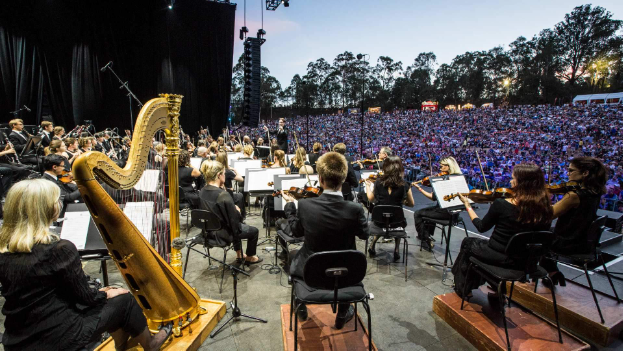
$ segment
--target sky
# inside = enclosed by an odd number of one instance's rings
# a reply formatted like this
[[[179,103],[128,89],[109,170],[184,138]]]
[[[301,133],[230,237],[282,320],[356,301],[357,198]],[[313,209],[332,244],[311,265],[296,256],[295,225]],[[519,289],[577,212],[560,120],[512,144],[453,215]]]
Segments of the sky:
[[[521,36],[531,38],[543,29],[552,28],[577,6],[588,3],[605,8],[613,14],[613,18],[623,20],[623,0],[597,0],[582,2],[565,0],[481,1],[452,1],[448,0],[432,1],[410,0],[290,0],[290,7],[279,6],[276,11],[265,11],[265,0],[231,0],[237,3],[235,28],[234,61],[235,65],[243,50],[243,42],[239,38],[239,30],[244,24],[246,6],[246,26],[251,30],[248,34],[255,37],[258,29],[263,28],[267,32],[261,53],[262,64],[280,81],[283,89],[287,87],[295,74],[304,75],[308,63],[322,57],[331,64],[337,55],[346,51],[371,55],[369,61],[374,67],[379,56],[388,56],[397,61],[402,61],[404,68],[413,63],[415,57],[422,52],[433,52],[437,57],[437,64],[450,63],[455,56],[470,51],[488,50],[497,46],[507,49],[509,43]]]

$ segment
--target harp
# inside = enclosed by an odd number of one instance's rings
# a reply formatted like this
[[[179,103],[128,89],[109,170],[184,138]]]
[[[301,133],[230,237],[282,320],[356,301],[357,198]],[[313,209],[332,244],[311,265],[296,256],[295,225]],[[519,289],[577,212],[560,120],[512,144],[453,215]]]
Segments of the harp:
[[[159,98],[154,98],[143,106],[137,119],[128,160],[124,168],[118,166],[103,153],[93,151],[83,154],[74,162],[73,171],[74,179],[109,252],[131,292],[141,307],[147,319],[149,329],[156,333],[160,325],[170,322],[174,322],[174,335],[179,337],[185,334],[183,329],[188,327],[189,331],[186,335],[195,338],[204,335],[196,346],[200,345],[209,331],[203,331],[211,325],[211,330],[225,314],[225,304],[221,302],[201,299],[194,289],[181,278],[181,254],[179,249],[172,245],[169,264],[159,255],[99,183],[96,177],[115,189],[129,189],[137,183],[145,169],[149,155],[152,137],[158,130],[163,130],[166,137],[166,154],[168,158],[168,164],[170,227],[172,241],[179,236],[179,191],[178,185],[179,124],[178,120],[182,96],[178,95],[161,94]],[[199,333],[191,334],[192,330],[202,329]],[[187,347],[192,343],[184,342]],[[176,342],[175,337],[171,346]]]

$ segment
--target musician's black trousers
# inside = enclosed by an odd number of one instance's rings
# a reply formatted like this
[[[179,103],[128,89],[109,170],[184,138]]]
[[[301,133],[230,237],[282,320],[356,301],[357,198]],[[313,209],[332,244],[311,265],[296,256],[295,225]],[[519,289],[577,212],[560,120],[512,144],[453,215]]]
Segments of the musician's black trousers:
[[[29,176],[31,172],[30,170],[30,166],[24,165],[25,164],[9,163],[0,163],[0,167],[3,167],[11,169],[14,173],[14,180],[20,180],[25,178]]]
[[[426,225],[424,222],[423,217],[444,220],[450,219],[451,217],[447,210],[442,209],[435,205],[429,207],[423,208],[419,210],[414,213],[414,221],[417,235],[420,240],[426,240],[434,234],[435,226],[430,224]]]
[[[247,246],[245,252],[246,256],[256,256],[256,247],[257,247],[259,231],[258,228],[241,223],[242,231],[239,235],[238,240],[234,240],[233,245],[235,251],[242,250],[242,244],[240,239],[247,239]]]
[[[147,326],[147,322],[140,307],[131,293],[127,293],[107,300],[101,312],[101,316],[93,335],[90,341],[95,341],[99,339],[104,332],[113,332],[121,329],[133,337],[138,336]]]
[[[7,167],[3,164],[1,164],[0,167],[1,185],[0,194],[0,198],[5,195],[11,185],[14,178],[15,173],[11,168]]]

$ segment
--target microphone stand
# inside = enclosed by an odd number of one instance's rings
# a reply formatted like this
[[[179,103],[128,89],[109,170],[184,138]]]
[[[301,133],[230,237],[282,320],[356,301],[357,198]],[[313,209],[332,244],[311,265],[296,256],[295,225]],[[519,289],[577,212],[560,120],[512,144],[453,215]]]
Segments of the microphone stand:
[[[132,99],[136,100],[137,103],[139,107],[143,107],[143,103],[139,100],[131,90],[128,85],[128,81],[124,82],[115,72],[110,65],[107,64],[104,68],[104,70],[109,69],[112,73],[118,80],[121,84],[120,89],[124,88],[127,90],[128,94],[127,94],[129,101],[129,107],[131,123],[131,131],[133,132],[134,123],[133,119],[132,106]]]
[[[22,111],[26,110],[26,107],[23,107],[17,110],[9,112],[14,115],[15,116],[16,116]]]

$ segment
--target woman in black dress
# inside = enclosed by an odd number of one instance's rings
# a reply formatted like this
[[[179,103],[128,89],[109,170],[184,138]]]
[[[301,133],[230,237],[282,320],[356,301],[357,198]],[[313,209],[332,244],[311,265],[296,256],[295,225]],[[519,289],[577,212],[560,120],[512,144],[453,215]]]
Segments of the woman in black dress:
[[[549,195],[545,187],[544,174],[536,164],[518,164],[513,168],[511,184],[513,188],[514,197],[507,199],[498,199],[493,202],[484,218],[480,219],[472,208],[468,199],[460,195],[472,222],[479,232],[485,232],[495,227],[489,240],[480,238],[466,238],[462,241],[460,252],[452,269],[455,282],[455,291],[460,297],[466,284],[470,295],[471,289],[476,289],[485,282],[478,274],[471,274],[469,282],[465,278],[470,264],[469,258],[473,256],[484,262],[501,267],[523,269],[524,262],[515,262],[503,252],[511,237],[518,233],[533,231],[548,230],[552,221],[553,211],[550,204]]]
[[[366,194],[369,202],[374,202],[375,205],[389,205],[400,206],[405,205],[409,207],[415,206],[411,190],[411,185],[403,180],[404,169],[401,160],[398,156],[389,156],[384,161],[382,165],[383,174],[374,183],[368,179],[366,181]],[[376,256],[375,245],[383,231],[373,222],[369,222],[370,234],[374,236],[368,250],[370,256]],[[395,238],[394,262],[400,260],[399,249],[400,239]],[[406,221],[403,226],[407,226]]]
[[[554,231],[556,235],[556,239],[551,248],[552,251],[563,254],[581,254],[588,253],[590,248],[587,244],[587,236],[589,227],[596,218],[596,212],[600,203],[601,196],[606,193],[607,171],[603,164],[597,159],[590,157],[578,157],[571,160],[568,170],[568,180],[580,184],[580,189],[568,192],[553,206],[554,218],[558,218]],[[558,270],[556,262],[544,257],[539,264],[548,271],[553,282],[562,286],[566,285],[564,275]]]
[[[5,350],[82,350],[87,345],[100,339],[103,332],[111,333],[117,350],[126,350],[125,346],[137,341],[147,350],[158,350],[171,333],[172,323],[154,336],[150,334],[145,317],[135,299],[126,289],[107,287],[97,290],[89,286],[81,265],[80,257],[74,244],[49,232],[48,227],[58,218],[61,208],[59,187],[52,182],[42,179],[17,182],[7,194],[3,226],[0,230],[0,281],[5,302],[1,312],[6,316],[4,324],[5,331],[1,340]]]
[[[199,209],[199,190],[203,185],[203,180],[201,176],[201,172],[196,168],[190,165],[190,159],[189,152],[185,150],[180,150],[179,158],[178,173],[179,185],[184,192],[185,197],[191,204],[194,209]],[[196,187],[193,187],[193,183],[195,183]]]

